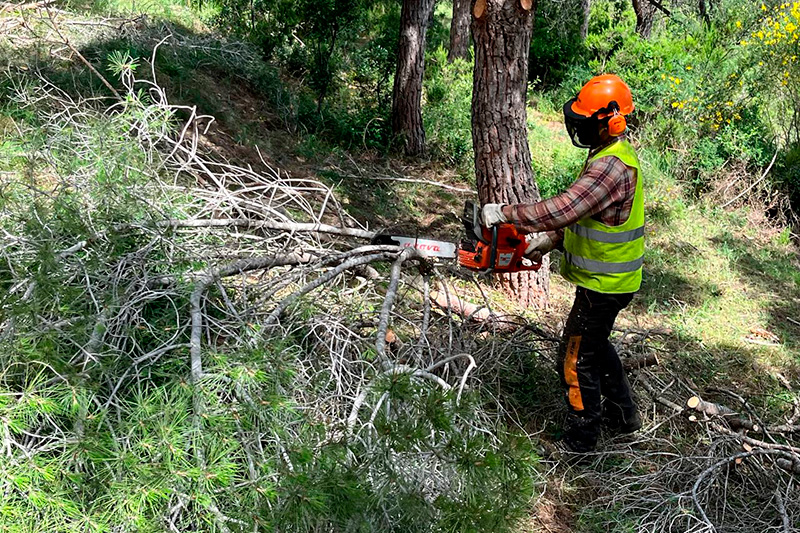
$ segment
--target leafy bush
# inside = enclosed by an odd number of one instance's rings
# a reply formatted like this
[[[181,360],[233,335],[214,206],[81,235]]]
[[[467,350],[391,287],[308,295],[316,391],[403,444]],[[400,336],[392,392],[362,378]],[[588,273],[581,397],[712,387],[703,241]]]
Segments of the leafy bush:
[[[537,5],[534,23],[534,29],[531,39],[528,64],[528,78],[539,89],[547,90],[557,87],[564,79],[572,68],[582,60],[586,51],[579,32],[582,22],[582,14],[579,9],[565,9],[565,5],[557,2],[543,2]]]
[[[465,167],[472,162],[471,114],[472,96],[472,65],[466,61],[458,59],[451,63],[447,62],[447,51],[443,48],[439,48],[427,57],[424,88],[425,98],[423,110],[423,118],[427,142],[432,156],[458,166]]]

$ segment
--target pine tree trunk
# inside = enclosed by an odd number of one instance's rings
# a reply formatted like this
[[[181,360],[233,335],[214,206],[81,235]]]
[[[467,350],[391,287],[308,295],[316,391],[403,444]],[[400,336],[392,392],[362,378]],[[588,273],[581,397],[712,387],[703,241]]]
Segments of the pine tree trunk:
[[[476,0],[473,6],[473,21],[472,26],[475,49],[475,57],[472,111],[472,131],[478,192],[481,203],[505,203],[510,204],[536,201],[541,198],[533,177],[526,123],[526,101],[529,49],[532,31],[532,4],[526,0]],[[546,258],[540,271],[497,276],[505,291],[523,306],[546,307],[549,294],[549,266]]]
[[[637,21],[636,24],[636,31],[642,38],[647,39],[649,38],[652,30],[653,23],[653,19],[656,8],[654,4],[647,0],[632,0],[633,7],[636,14]]]
[[[448,62],[451,62],[457,58],[465,59],[469,59],[470,27],[470,0],[453,0],[453,9],[450,33],[450,47],[448,53]]]
[[[397,68],[394,81],[392,107],[392,126],[394,135],[400,138],[403,144],[404,152],[408,155],[419,155],[425,152],[425,135],[423,127],[421,109],[422,84],[424,69],[424,54],[426,35],[435,0],[404,0],[401,13],[401,21]]]
[[[581,9],[582,21],[580,31],[580,36],[582,40],[586,39],[588,35],[588,30],[590,15],[591,4],[591,0],[580,0],[581,5]]]
[[[708,27],[710,26],[710,18],[706,4],[705,0],[699,0],[698,10],[701,17],[705,25]]]

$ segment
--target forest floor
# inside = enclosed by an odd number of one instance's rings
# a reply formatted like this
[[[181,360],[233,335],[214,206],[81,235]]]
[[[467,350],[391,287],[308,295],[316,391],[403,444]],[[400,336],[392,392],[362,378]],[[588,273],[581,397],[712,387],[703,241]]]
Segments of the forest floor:
[[[681,376],[695,394],[725,404],[739,404],[729,393],[746,398],[752,410],[778,419],[792,411],[800,380],[800,249],[782,228],[753,207],[719,210],[711,198],[693,198],[676,177],[665,175],[647,184],[647,251],[642,290],[618,318],[612,339],[623,353],[640,352],[657,354],[668,387],[673,375]],[[341,194],[349,212],[373,228],[395,234],[459,241],[462,232],[458,218],[465,199],[474,199],[473,184],[436,163],[423,163],[365,153],[346,153],[273,128],[267,120],[245,120],[246,113],[233,111],[243,122],[221,124],[208,135],[211,143],[230,157],[254,160],[253,146],[258,146],[268,162],[295,177],[312,177],[327,182]],[[607,531],[608,519],[606,507],[592,508],[594,500],[606,494],[599,479],[591,479],[596,462],[586,466],[566,466],[544,459],[543,464],[548,468],[546,489],[519,532]],[[488,289],[496,312],[519,314],[556,335],[560,331],[571,307],[574,287],[560,279],[556,259],[552,267],[550,306],[545,310],[520,309],[501,293]],[[526,429],[546,443],[556,439],[561,421],[561,401],[553,374],[549,391],[537,394],[538,401],[527,414]],[[628,445],[648,449],[648,437],[663,438],[659,431],[664,418],[634,372],[630,379],[643,411],[644,427],[637,439],[601,438],[599,458],[606,451]],[[531,128],[545,128],[552,133],[548,142],[572,150],[557,117],[531,112]],[[230,109],[249,108],[253,99],[239,86],[225,91]],[[248,133],[247,144],[230,145],[224,141],[240,135],[243,123]],[[686,435],[672,434],[667,438],[677,444]],[[224,77],[214,80],[218,87],[228,83]],[[676,397],[687,399],[690,391],[680,391]],[[400,180],[417,180],[431,183],[409,183]],[[645,177],[649,164],[644,156]]]
[[[758,206],[720,210],[710,197],[693,197],[677,176],[662,173],[646,184],[647,251],[643,286],[631,305],[620,314],[612,339],[623,352],[657,353],[667,386],[677,374],[702,398],[736,405],[729,392],[747,399],[751,410],[779,418],[792,411],[800,380],[800,248],[787,231],[758,211]],[[459,241],[462,232],[459,216],[465,199],[475,199],[473,182],[435,162],[423,163],[361,151],[351,153],[314,138],[288,133],[253,90],[223,74],[210,79],[207,73],[190,82],[217,87],[218,106],[227,119],[219,121],[206,136],[211,148],[233,160],[255,164],[261,154],[267,162],[294,177],[312,177],[330,184],[340,195],[349,212],[371,228],[395,234]],[[567,466],[545,459],[542,464],[548,469],[546,487],[531,511],[531,518],[520,525],[520,532],[606,531],[609,521],[607,505],[593,507],[594,501],[608,495],[592,473],[598,461],[586,466]],[[520,309],[500,293],[488,289],[496,311],[523,314],[532,322],[557,334],[562,328],[572,302],[574,288],[559,277],[554,260],[549,309],[543,310]],[[550,391],[537,393],[527,415],[526,429],[546,443],[556,439],[560,428],[562,406],[553,373]],[[662,439],[664,416],[633,374],[631,380],[644,414],[644,427],[637,439],[602,437],[598,459],[602,464],[603,451],[628,446],[649,448],[648,438]],[[573,149],[557,116],[530,111],[530,129],[541,132],[532,143],[538,153]],[[677,444],[688,435],[672,434],[666,437]],[[690,392],[678,391],[677,398],[689,398]],[[645,153],[643,157],[646,178],[649,164]]]
[[[646,454],[689,450],[708,437],[706,427],[669,411],[658,398],[682,405],[692,393],[776,423],[796,412],[800,385],[800,251],[796,234],[767,217],[757,204],[720,209],[711,195],[695,195],[679,173],[657,169],[644,146],[642,153],[646,192],[647,250],[642,291],[619,317],[613,339],[623,353],[657,353],[660,364],[646,375],[634,372],[630,377],[642,410],[645,428],[634,438],[602,437],[598,452],[588,464],[576,465],[543,459],[540,466],[546,480],[519,532],[606,531],[615,509],[632,503],[615,500],[607,481],[615,472],[652,468],[659,463],[646,459]],[[164,44],[164,62],[156,65],[159,81],[177,104],[193,106],[217,119],[199,139],[202,149],[237,164],[262,169],[266,164],[294,178],[314,178],[331,186],[349,213],[373,230],[459,242],[461,234],[459,217],[465,199],[475,199],[474,182],[440,163],[412,161],[362,150],[345,151],[312,134],[299,132],[268,102],[257,82],[236,73],[227,62],[190,68],[180,58],[180,44]],[[573,288],[554,273],[551,279],[551,304],[547,310],[521,309],[487,286],[495,310],[517,314],[557,336],[571,305]],[[563,408],[554,372],[544,380],[549,389],[531,392],[524,426],[534,440],[548,442],[558,437]],[[531,109],[529,115],[533,150],[540,155],[554,150],[573,151],[556,115]],[[96,42],[82,43],[85,56],[94,61],[119,45],[105,37]],[[627,517],[618,530],[634,527]],[[55,71],[77,60],[56,63]],[[150,29],[158,36],[158,21]],[[620,455],[619,450],[630,451],[631,457]],[[10,15],[0,20],[12,25]]]

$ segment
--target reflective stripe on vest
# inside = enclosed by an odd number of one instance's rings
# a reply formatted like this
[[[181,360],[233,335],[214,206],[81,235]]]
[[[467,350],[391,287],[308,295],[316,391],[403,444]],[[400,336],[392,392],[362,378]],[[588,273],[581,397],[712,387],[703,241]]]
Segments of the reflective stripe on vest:
[[[578,236],[592,240],[605,243],[623,243],[633,241],[644,236],[644,225],[632,230],[614,233],[605,232],[597,229],[584,227],[574,223],[569,229]]]
[[[574,265],[586,270],[599,273],[619,274],[622,273],[633,272],[641,268],[643,264],[643,256],[632,261],[622,262],[605,262],[592,260],[566,252],[565,253],[566,260]]]
[[[639,162],[634,150],[628,141],[622,139],[607,146],[591,156],[589,161],[608,156],[615,156],[636,172],[636,184],[630,214],[626,222],[618,226],[609,226],[590,217],[581,220],[565,229],[564,242],[565,255],[561,265],[561,272],[565,279],[577,285],[602,293],[627,293],[637,291],[641,285],[644,248],[644,223],[643,184]]]

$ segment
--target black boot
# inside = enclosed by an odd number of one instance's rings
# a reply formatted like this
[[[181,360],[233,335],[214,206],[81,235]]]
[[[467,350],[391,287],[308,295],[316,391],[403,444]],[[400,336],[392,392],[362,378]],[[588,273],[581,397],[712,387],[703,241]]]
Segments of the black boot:
[[[631,409],[623,409],[616,403],[606,400],[603,404],[603,408],[602,423],[612,432],[618,434],[631,434],[642,428],[642,420],[635,406]]]

